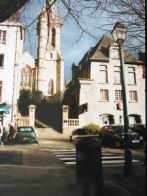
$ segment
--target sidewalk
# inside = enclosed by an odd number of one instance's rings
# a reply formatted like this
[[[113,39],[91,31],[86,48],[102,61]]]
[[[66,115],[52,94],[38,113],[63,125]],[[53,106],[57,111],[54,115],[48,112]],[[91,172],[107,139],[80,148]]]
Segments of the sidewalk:
[[[107,196],[107,195],[111,196],[145,196],[146,194],[146,174],[145,166],[136,166],[135,170],[135,174],[134,176],[126,177],[123,176],[123,168],[121,169],[122,171],[118,173],[119,174],[114,173],[110,175],[106,174],[104,174],[105,194]]]

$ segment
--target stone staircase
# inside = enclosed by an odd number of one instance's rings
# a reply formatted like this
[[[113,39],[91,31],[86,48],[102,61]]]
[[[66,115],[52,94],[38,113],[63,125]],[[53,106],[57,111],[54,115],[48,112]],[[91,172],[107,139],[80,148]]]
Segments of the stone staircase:
[[[58,132],[52,128],[47,125],[36,119],[35,122],[36,125],[40,125],[38,126],[36,126],[35,130],[38,138],[41,139],[58,139],[56,138],[61,139],[68,139],[68,137],[64,135],[63,134]]]

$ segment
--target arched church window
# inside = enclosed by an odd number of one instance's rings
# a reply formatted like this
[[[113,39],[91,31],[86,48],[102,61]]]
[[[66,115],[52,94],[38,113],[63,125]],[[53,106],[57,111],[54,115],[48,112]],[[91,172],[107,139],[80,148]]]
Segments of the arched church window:
[[[26,79],[25,83],[26,81],[26,86],[30,87],[31,85],[31,71],[30,67],[27,67],[26,69],[25,76],[25,81]]]
[[[23,86],[24,86],[24,82],[25,78],[24,80],[25,74],[25,70],[24,67],[21,71],[21,80],[20,85]]]
[[[55,41],[56,37],[56,32],[55,28],[52,28],[52,45],[55,49],[56,41],[56,39]]]
[[[48,85],[48,94],[51,95],[54,93],[54,81],[51,79],[50,78]]]
[[[26,67],[22,69],[21,74],[21,86],[27,88],[29,87],[30,89],[31,85],[31,68],[28,66],[26,66]]]

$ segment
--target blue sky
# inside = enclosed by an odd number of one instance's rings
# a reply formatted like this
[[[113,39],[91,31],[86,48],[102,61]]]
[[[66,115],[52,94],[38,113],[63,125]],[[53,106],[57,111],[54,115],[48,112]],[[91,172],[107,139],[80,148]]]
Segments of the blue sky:
[[[121,17],[125,19],[123,15],[116,18],[110,17],[108,13],[107,13],[102,10],[97,10],[93,12],[88,13],[87,9],[84,14],[82,12],[79,18],[80,22],[86,30],[93,34],[97,38],[95,39],[88,35],[83,35],[79,41],[81,33],[79,28],[75,21],[70,18],[63,23],[61,37],[61,52],[64,59],[64,63],[65,67],[64,69],[65,73],[65,79],[69,81],[71,78],[71,67],[74,61],[77,65],[89,48],[95,45],[104,34],[109,36],[116,21],[121,21]],[[20,11],[23,20],[25,25],[31,24],[41,11],[43,7],[45,0],[30,0],[28,5],[27,3]],[[28,50],[36,59],[37,55],[37,40],[36,23],[34,22],[26,31],[26,37],[24,46],[24,50]],[[128,36],[128,41],[126,37],[124,45],[131,48],[127,43],[131,44],[135,41],[137,46],[138,41],[131,36]],[[58,11],[61,16],[66,15],[67,11],[63,5],[59,4],[59,8]],[[137,50],[132,49],[133,54],[137,54],[140,48],[136,48]],[[91,1],[92,5],[96,1]],[[74,1],[75,4],[78,1]],[[132,30],[130,27],[130,33]],[[59,3],[62,1],[58,0]],[[87,2],[85,1],[85,2],[87,6]],[[78,9],[78,7],[75,8]]]
[[[71,79],[71,67],[73,62],[77,64],[90,47],[94,46],[98,41],[98,40],[94,39],[90,36],[85,34],[79,40],[80,34],[80,30],[76,23],[75,22],[69,19],[67,23],[67,21],[63,23],[61,34],[61,52],[64,59],[64,65],[65,79],[68,81],[72,80]],[[24,8],[21,10],[22,14],[22,18],[26,25],[30,24],[37,16],[40,12],[41,12],[44,0],[31,0],[29,4],[27,6],[25,10]],[[37,53],[37,40],[36,27],[36,23],[33,23],[30,28],[27,28],[26,33],[25,43],[24,46],[24,50],[28,50],[36,59]]]

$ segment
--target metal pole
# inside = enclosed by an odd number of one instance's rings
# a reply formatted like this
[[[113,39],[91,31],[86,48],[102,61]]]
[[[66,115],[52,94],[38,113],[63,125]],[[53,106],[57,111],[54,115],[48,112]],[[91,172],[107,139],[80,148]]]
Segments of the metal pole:
[[[125,155],[124,172],[124,176],[129,176],[133,174],[134,172],[134,171],[132,163],[132,153],[130,148],[128,130],[129,125],[128,116],[127,105],[126,88],[125,82],[124,65],[123,67],[124,63],[124,55],[122,47],[122,45],[120,42],[119,47],[119,53],[120,61],[121,75],[122,91],[123,108],[124,123],[125,135],[124,141],[125,141],[124,147],[125,151],[125,153],[124,151]]]
[[[12,103],[11,118],[11,122],[14,123],[14,114],[15,110],[14,109],[14,104],[15,92],[16,88],[15,90],[16,86],[16,80],[15,82],[16,78],[16,63],[17,49],[17,43],[18,45],[17,41],[18,31],[18,27],[16,27],[16,31],[15,44],[15,54],[14,61],[14,65],[13,69],[14,67],[13,76],[13,84],[12,99]]]

